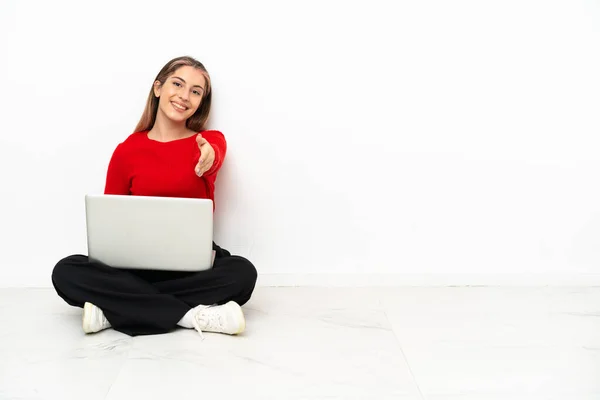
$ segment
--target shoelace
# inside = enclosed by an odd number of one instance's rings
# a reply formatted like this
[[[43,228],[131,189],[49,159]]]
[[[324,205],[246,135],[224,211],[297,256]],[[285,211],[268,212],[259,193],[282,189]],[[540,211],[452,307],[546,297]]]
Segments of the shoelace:
[[[204,340],[205,338],[199,325],[199,323],[195,317],[194,317],[192,321],[193,324],[195,329],[196,329],[199,334],[201,338],[201,340]]]
[[[201,312],[205,309],[209,307],[206,306],[202,307],[203,306],[199,306],[196,308],[200,308],[194,315],[192,319],[192,322],[194,327],[197,331],[203,341],[205,338],[200,327],[200,324],[198,320],[198,317],[200,313]]]
[[[192,320],[194,327],[204,341],[204,337],[202,330],[200,326],[200,319],[202,319],[206,327],[210,330],[215,330],[215,327],[218,327],[217,331],[223,328],[223,324],[222,315],[216,312],[212,312],[210,311],[205,313],[204,310],[209,307],[204,307],[197,312],[194,316],[193,321]]]

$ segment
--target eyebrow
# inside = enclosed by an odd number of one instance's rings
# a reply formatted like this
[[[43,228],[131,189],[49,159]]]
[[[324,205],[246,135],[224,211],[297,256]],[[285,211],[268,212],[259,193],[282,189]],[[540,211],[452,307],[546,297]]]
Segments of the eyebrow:
[[[186,81],[184,79],[177,76],[173,76],[172,78],[181,80],[182,82],[186,83]],[[204,92],[204,88],[202,86],[198,85],[194,85],[193,87],[197,87],[203,90]]]

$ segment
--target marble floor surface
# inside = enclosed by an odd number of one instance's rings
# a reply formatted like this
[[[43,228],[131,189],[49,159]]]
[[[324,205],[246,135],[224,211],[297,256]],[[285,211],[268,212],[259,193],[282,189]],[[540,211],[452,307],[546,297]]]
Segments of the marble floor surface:
[[[257,287],[253,299],[244,306],[247,322],[246,332],[236,337],[206,332],[203,342],[195,331],[181,329],[168,334],[133,338],[112,330],[86,336],[81,329],[81,310],[67,305],[50,289],[0,289],[0,399],[213,399],[408,399],[515,400],[546,399],[585,400],[600,399],[600,287],[507,287],[389,288]]]

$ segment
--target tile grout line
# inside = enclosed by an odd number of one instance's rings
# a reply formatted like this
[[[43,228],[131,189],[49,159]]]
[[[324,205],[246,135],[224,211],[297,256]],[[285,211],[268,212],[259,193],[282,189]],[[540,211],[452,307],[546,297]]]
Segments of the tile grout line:
[[[379,303],[393,334],[399,349],[406,364],[410,374],[416,387],[421,400],[426,400],[422,392],[408,360],[403,350],[401,342],[393,327],[393,325],[390,320],[385,306],[382,301],[380,296],[378,296]]]
[[[110,398],[110,394],[114,386],[122,372],[125,366],[125,365],[129,359],[129,356],[134,345],[134,342],[135,338],[131,338],[131,345],[126,354],[124,358],[124,361],[110,386],[104,398],[105,400]]]

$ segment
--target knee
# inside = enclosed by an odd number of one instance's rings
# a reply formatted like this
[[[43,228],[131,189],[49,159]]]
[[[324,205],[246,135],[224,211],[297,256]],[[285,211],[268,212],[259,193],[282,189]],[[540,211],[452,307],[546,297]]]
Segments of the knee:
[[[236,272],[236,276],[239,283],[242,288],[246,290],[253,290],[257,280],[257,271],[254,265],[248,260],[242,257],[238,256],[232,256],[234,263]]]
[[[73,268],[76,268],[86,261],[87,257],[80,255],[72,255],[62,259],[57,263],[53,269],[51,276],[52,281],[55,287],[59,287],[64,286],[64,283],[69,281],[73,276]]]

